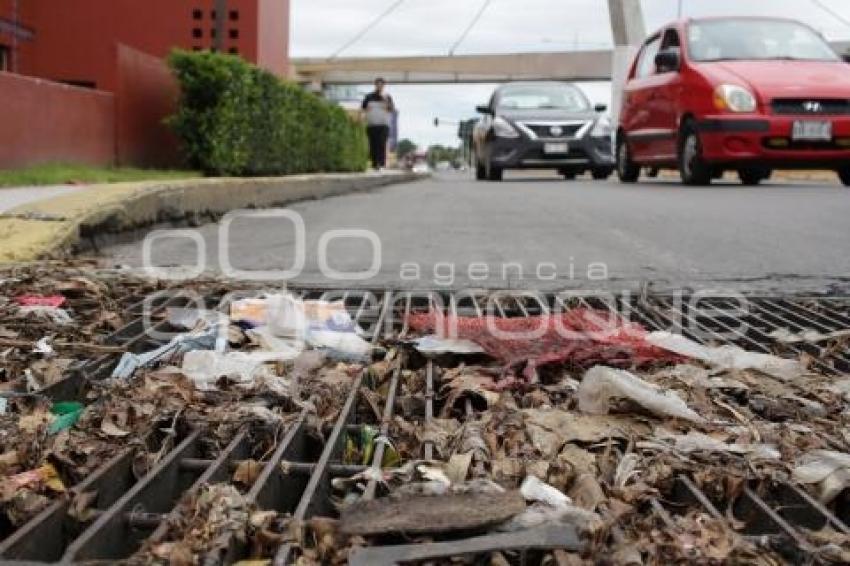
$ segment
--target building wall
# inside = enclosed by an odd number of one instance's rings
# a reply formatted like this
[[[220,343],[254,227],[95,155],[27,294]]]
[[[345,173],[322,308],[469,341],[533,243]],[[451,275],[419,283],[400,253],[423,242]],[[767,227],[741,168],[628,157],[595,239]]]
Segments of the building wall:
[[[171,167],[180,165],[179,142],[163,121],[175,112],[179,95],[179,85],[162,60],[124,45],[119,45],[117,49],[116,124],[116,161],[118,165],[133,165],[151,167]]]
[[[113,63],[115,45],[120,42],[156,57],[165,57],[175,47],[187,49],[211,49],[214,43],[215,20],[214,16],[215,0],[145,0],[20,0],[20,23],[36,31],[34,40],[19,42],[19,70],[22,74],[87,85],[106,90],[114,90],[118,79]],[[224,52],[235,51],[247,59],[281,75],[287,70],[289,0],[226,0]],[[0,17],[11,18],[11,0],[0,0]],[[0,43],[8,44],[10,39],[3,34]]]
[[[17,40],[18,73],[96,90],[89,91],[5,77],[0,89],[0,168],[49,161],[71,160],[92,163],[151,166],[179,165],[178,143],[161,122],[175,110],[179,89],[163,60],[175,47],[191,50],[211,49],[214,45],[216,0],[19,0],[18,24],[33,38]],[[283,77],[288,72],[289,0],[226,0],[222,50],[237,54]],[[7,26],[13,19],[13,0],[0,0],[0,20]],[[0,48],[16,44],[9,32],[0,31]],[[109,108],[112,113],[108,118],[103,113]],[[21,143],[12,144],[20,136]]]
[[[259,15],[258,19],[259,23],[257,64],[262,67],[282,77],[290,77],[289,54],[290,0],[258,0]]]
[[[0,72],[0,108],[3,115],[0,130],[0,168],[25,166],[46,162],[71,162],[98,165],[107,165],[113,163],[115,147],[115,107],[114,96],[110,93],[57,84],[53,82]]]

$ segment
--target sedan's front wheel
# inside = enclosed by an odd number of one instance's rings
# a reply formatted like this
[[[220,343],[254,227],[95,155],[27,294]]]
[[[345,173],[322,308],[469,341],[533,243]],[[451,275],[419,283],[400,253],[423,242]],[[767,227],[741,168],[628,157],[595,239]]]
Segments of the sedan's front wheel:
[[[484,181],[487,177],[486,169],[483,163],[481,163],[480,159],[476,157],[475,161],[475,165],[476,179],[480,181]]]
[[[492,162],[488,162],[486,169],[486,177],[488,181],[494,182],[498,182],[503,180],[503,169],[493,165]]]

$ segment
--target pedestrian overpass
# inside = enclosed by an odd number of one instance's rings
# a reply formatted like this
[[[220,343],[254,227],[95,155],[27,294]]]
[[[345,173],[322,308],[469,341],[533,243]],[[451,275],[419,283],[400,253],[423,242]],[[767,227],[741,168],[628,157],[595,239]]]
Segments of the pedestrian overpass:
[[[309,58],[293,59],[292,64],[296,80],[319,90],[325,85],[368,84],[379,75],[394,83],[451,83],[502,82],[516,80],[620,81],[636,48],[647,35],[640,0],[608,0],[610,22],[614,43],[612,50],[502,54],[396,57]],[[833,43],[833,47],[840,53],[850,53],[850,41]]]

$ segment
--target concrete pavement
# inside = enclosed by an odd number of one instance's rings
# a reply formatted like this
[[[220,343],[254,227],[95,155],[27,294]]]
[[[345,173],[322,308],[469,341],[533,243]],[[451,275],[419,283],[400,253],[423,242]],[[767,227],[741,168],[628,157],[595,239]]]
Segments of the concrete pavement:
[[[64,196],[75,190],[81,189],[82,187],[71,185],[57,185],[55,186],[23,187],[7,188],[0,188],[0,213],[4,213],[23,205],[59,196]]]
[[[636,185],[580,180],[573,182],[516,173],[503,183],[478,183],[465,175],[451,174],[421,182],[291,206],[303,217],[306,233],[301,241],[286,220],[238,218],[228,227],[226,254],[235,268],[250,270],[283,269],[292,266],[300,243],[307,259],[295,282],[307,285],[425,288],[444,287],[536,288],[601,287],[623,288],[650,281],[661,287],[718,287],[741,289],[822,289],[832,285],[850,289],[850,190],[838,185],[808,182],[774,182],[756,188],[725,183],[703,188],[686,188],[673,181],[645,182]],[[378,274],[359,281],[330,281],[318,258],[323,237],[339,229],[369,229],[381,240]],[[373,264],[373,247],[365,238],[343,239],[333,237],[327,247],[328,265],[334,269],[364,275]],[[161,240],[153,249],[153,262],[158,265],[197,265],[196,242],[185,240]],[[221,226],[214,223],[200,228],[209,269],[219,269]],[[105,251],[108,263],[141,266],[141,246],[139,242],[112,247]]]

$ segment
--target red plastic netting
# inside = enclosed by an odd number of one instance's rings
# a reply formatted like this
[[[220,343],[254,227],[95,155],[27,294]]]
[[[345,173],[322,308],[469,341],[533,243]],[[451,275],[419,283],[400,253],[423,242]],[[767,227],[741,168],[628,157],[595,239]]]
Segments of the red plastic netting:
[[[488,354],[510,366],[528,362],[529,368],[551,363],[569,362],[582,367],[603,364],[621,367],[645,366],[652,363],[681,361],[681,357],[645,342],[647,331],[640,324],[628,321],[613,312],[579,308],[564,313],[521,318],[444,316],[434,312],[410,315],[408,321],[411,329],[418,332],[430,332],[446,337],[466,339],[476,343]]]

